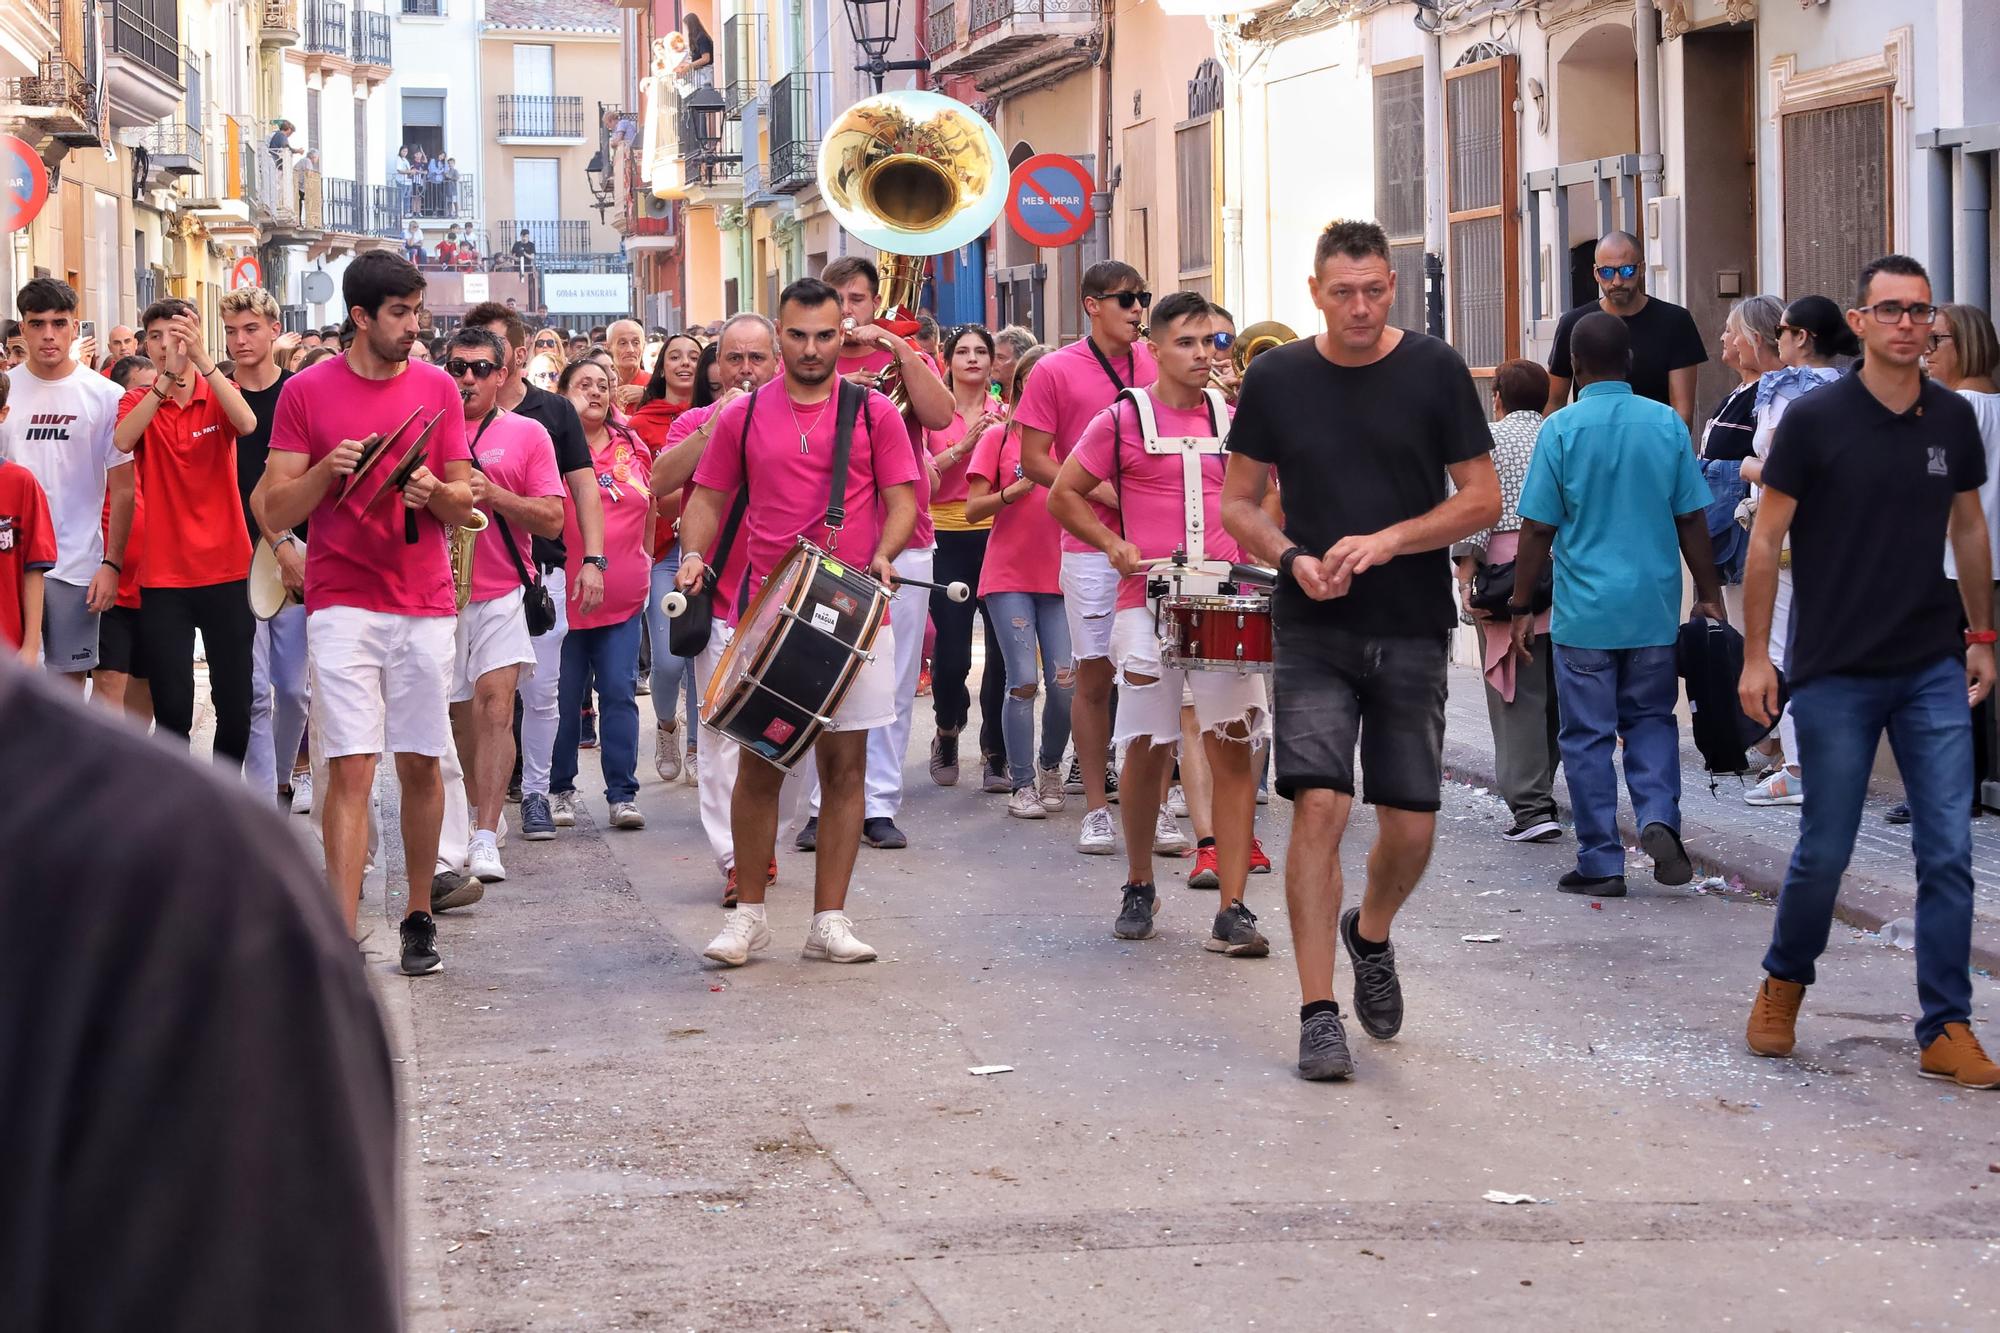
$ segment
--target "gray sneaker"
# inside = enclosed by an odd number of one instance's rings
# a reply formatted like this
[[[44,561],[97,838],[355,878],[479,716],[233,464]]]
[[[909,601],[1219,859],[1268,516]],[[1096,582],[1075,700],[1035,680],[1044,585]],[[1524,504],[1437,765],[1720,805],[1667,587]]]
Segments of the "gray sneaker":
[[[434,874],[431,892],[432,912],[441,912],[471,905],[481,900],[486,886],[480,879],[460,871],[446,870]]]
[[[1361,954],[1354,945],[1360,908],[1350,908],[1340,918],[1339,933],[1350,958],[1355,975],[1354,1006],[1357,1017],[1367,1034],[1378,1040],[1389,1040],[1397,1034],[1403,1020],[1404,1009],[1393,943],[1372,957]]]
[[[1268,940],[1256,929],[1256,918],[1242,902],[1238,902],[1215,915],[1211,936],[1203,942],[1206,950],[1234,957],[1266,957],[1269,952]]]
[[[1300,1039],[1299,1072],[1301,1077],[1308,1080],[1346,1080],[1354,1069],[1340,1014],[1336,1012],[1319,1012],[1302,1022]]]
[[[1149,884],[1141,885],[1128,883],[1124,887],[1121,909],[1114,926],[1114,935],[1121,939],[1144,940],[1154,936],[1158,903],[1154,886]]]

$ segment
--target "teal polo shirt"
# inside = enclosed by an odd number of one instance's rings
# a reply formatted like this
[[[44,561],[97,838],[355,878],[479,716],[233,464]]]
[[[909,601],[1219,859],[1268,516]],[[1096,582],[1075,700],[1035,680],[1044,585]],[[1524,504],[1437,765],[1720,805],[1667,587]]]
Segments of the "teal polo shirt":
[[[1635,395],[1627,382],[1607,381],[1585,386],[1576,402],[1551,416],[1542,425],[1517,510],[1523,518],[1554,527],[1554,601],[1550,637],[1559,645],[1606,650],[1671,645],[1679,630],[1683,582],[1676,517],[1705,510],[1711,497],[1690,444],[1687,427],[1671,407]]]

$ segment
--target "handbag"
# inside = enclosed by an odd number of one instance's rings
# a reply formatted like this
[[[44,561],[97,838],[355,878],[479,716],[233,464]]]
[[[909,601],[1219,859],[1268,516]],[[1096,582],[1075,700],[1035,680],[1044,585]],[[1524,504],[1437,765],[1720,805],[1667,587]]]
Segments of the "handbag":
[[[1515,590],[1515,561],[1498,564],[1481,563],[1473,578],[1471,607],[1507,619]],[[1543,566],[1529,604],[1534,615],[1551,609],[1553,602],[1553,561]]]
[[[515,568],[523,587],[523,612],[530,637],[540,637],[553,629],[557,619],[555,605],[546,585],[530,573],[522,560],[506,519],[495,509],[491,518]],[[477,459],[475,446],[498,411],[489,414],[482,422],[469,447],[473,466],[484,472]]]

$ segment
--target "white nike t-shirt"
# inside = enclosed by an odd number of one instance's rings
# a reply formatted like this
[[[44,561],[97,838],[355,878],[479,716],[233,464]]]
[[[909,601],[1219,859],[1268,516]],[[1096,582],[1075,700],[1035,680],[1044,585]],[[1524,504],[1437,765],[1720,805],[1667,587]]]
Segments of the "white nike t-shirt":
[[[46,382],[24,365],[10,371],[6,421],[0,423],[0,454],[26,467],[36,477],[47,497],[57,541],[57,563],[47,577],[76,586],[87,586],[104,557],[102,520],[109,469],[132,464],[133,456],[119,452],[112,441],[121,392],[113,381],[79,365],[64,379]]]

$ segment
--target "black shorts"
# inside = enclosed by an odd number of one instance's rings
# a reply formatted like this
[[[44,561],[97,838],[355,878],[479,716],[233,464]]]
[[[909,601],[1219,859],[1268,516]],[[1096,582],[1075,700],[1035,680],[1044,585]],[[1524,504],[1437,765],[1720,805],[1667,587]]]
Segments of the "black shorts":
[[[150,674],[139,630],[140,612],[138,608],[115,606],[101,615],[99,629],[99,651],[97,669],[122,673],[139,680],[149,680]]]
[[[1354,760],[1358,738],[1366,803],[1419,812],[1435,812],[1440,808],[1449,636],[1372,636],[1311,624],[1287,623],[1278,627],[1273,699],[1274,773],[1277,792],[1289,800],[1302,790],[1325,789],[1356,795]]]

